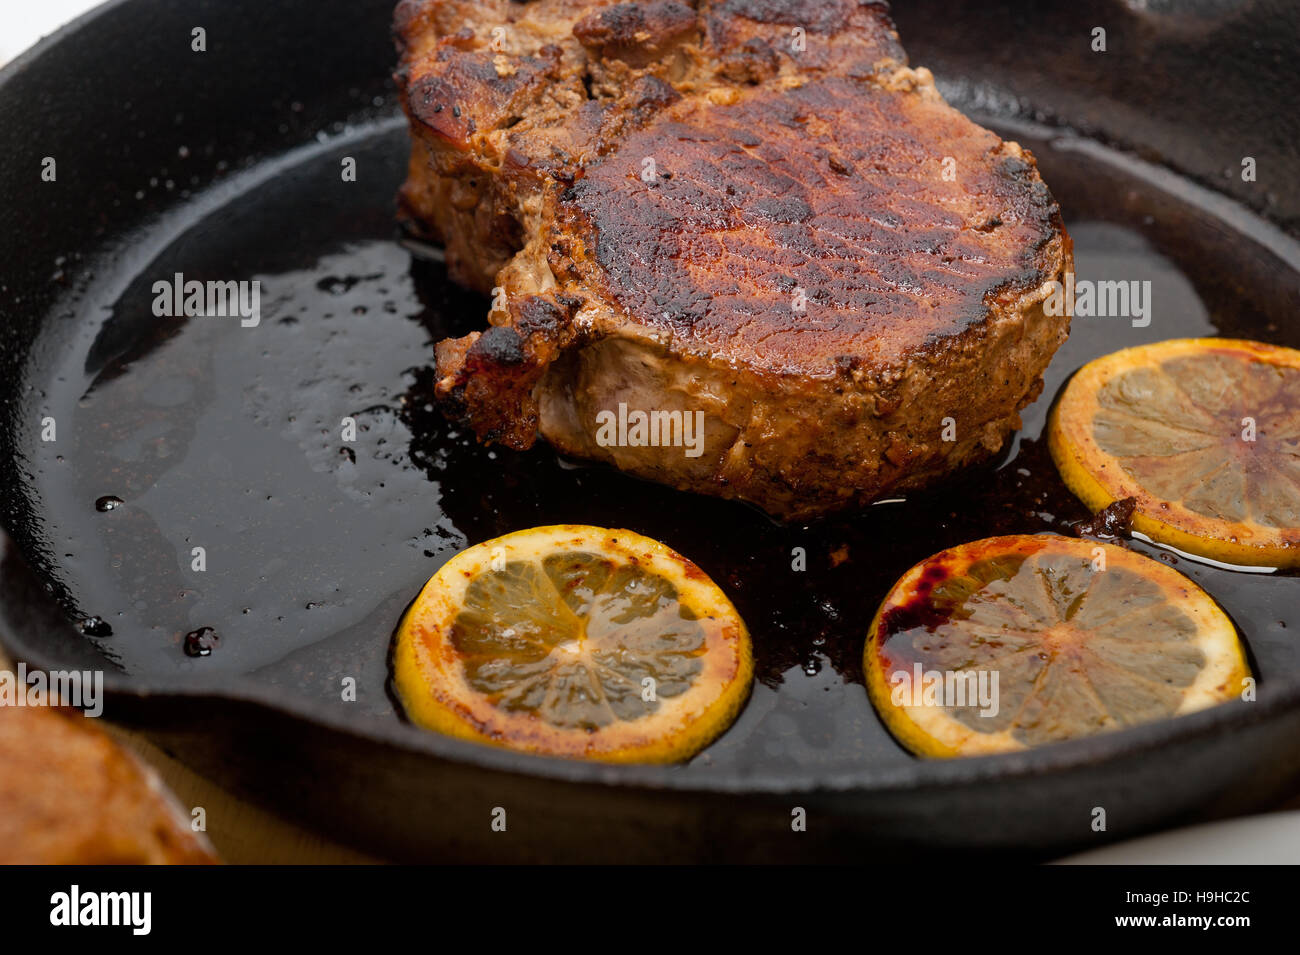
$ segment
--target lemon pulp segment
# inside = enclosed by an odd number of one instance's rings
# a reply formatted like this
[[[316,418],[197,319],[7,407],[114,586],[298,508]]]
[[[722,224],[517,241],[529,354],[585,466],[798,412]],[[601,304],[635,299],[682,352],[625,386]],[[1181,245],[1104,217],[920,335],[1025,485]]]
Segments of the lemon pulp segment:
[[[1123,350],[1086,364],[1067,385],[1049,418],[1049,448],[1065,483],[1094,511],[1131,496],[1137,504],[1132,527],[1155,540],[1192,554],[1230,563],[1287,567],[1300,566],[1300,352],[1254,342],[1219,339],[1179,339]]]
[[[1235,628],[1220,608],[1190,580],[1163,564],[1114,545],[1049,535],[988,538],[940,552],[909,570],[891,590],[872,623],[864,658],[869,695],[887,727],[904,746],[922,756],[955,756],[1018,750],[1184,714],[1237,697],[1249,672]]]
[[[612,761],[670,762],[691,756],[727,728],[747,697],[752,676],[752,656],[746,626],[725,596],[697,567],[662,544],[628,531],[573,525],[529,529],[477,545],[453,558],[430,580],[400,625],[394,652],[394,684],[408,714],[415,723],[451,735],[537,753]]]

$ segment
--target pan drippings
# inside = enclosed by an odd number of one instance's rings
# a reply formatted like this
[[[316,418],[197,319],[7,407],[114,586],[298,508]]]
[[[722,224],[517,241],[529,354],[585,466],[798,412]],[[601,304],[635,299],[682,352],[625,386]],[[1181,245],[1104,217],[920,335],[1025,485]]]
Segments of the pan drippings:
[[[476,327],[487,304],[448,282],[440,262],[414,257],[392,231],[392,197],[405,169],[405,131],[387,122],[362,141],[311,146],[266,184],[249,187],[210,217],[194,220],[109,303],[88,303],[81,321],[103,323],[68,361],[31,372],[59,423],[59,448],[28,463],[46,515],[45,568],[68,595],[73,620],[99,618],[86,636],[128,672],[214,685],[241,673],[288,694],[338,702],[348,679],[356,683],[356,714],[400,719],[388,692],[390,639],[403,610],[439,566],[466,546],[522,528],[561,523],[627,527],[687,554],[725,591],[753,632],[756,682],[737,724],[694,761],[778,772],[908,762],[874,715],[863,684],[862,647],[876,607],[903,570],[941,549],[994,534],[1071,533],[1091,516],[1058,479],[1041,435],[1050,402],[1074,368],[1116,348],[1175,337],[1221,334],[1300,346],[1300,331],[1284,308],[1300,282],[1264,249],[1198,209],[1193,194],[1171,196],[1081,153],[1070,154],[1002,129],[1035,151],[1075,237],[1078,280],[1150,282],[1150,324],[1081,314],[1048,371],[1045,394],[1022,414],[1024,427],[998,460],[930,493],[810,525],[780,526],[744,505],[685,494],[595,466],[574,466],[541,446],[523,453],[483,446],[433,408],[433,343]],[[1262,682],[1300,669],[1295,629],[1300,583],[1293,575],[1243,573],[1201,565],[1135,542],[1134,549],[1174,564],[1219,602],[1240,628]],[[179,274],[188,280],[260,282],[260,322],[154,315],[152,287]],[[340,189],[338,165],[346,153],[365,174]]]

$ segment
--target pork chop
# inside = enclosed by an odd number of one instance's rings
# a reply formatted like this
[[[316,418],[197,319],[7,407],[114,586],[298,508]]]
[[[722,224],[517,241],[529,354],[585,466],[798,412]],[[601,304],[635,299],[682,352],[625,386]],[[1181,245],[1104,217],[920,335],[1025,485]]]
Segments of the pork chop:
[[[397,76],[414,143],[400,207],[409,224],[444,244],[451,277],[494,296],[486,330],[437,345],[438,393],[449,413],[468,422],[482,440],[527,449],[540,436],[560,450],[683,489],[752,502],[779,519],[800,521],[919,487],[997,451],[1042,387],[1041,373],[1068,333],[1068,319],[1043,313],[1048,284],[1072,266],[1071,243],[1031,153],[976,125],[944,102],[927,70],[909,68],[883,3],[848,0],[717,0],[610,3],[595,0],[403,0],[395,15],[401,62]]]

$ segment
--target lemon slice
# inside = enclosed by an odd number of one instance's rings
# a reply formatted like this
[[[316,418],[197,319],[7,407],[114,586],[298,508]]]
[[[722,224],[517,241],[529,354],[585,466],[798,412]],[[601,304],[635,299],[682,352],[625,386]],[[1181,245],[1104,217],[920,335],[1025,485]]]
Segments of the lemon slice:
[[[1135,498],[1134,529],[1157,541],[1194,555],[1234,564],[1300,567],[1300,351],[1246,341],[1219,339],[1182,339],[1125,349],[1091,362],[1073,377],[1053,410],[1049,423],[1049,448],[1065,483],[1094,511],[1124,498]]]
[[[908,750],[923,756],[960,756],[1012,751],[1189,713],[1240,696],[1250,673],[1233,624],[1209,596],[1172,568],[1118,546],[1049,534],[988,538],[940,552],[909,570],[895,585],[875,616],[865,649],[864,668],[870,698],[889,730]]]
[[[449,735],[539,754],[615,762],[668,762],[687,759],[728,728],[749,694],[753,671],[750,641],[744,622],[719,588],[695,565],[662,544],[629,531],[577,525],[559,525],[524,530],[470,547],[445,564],[423,589],[399,626],[394,652],[394,684],[406,712],[416,724]]]

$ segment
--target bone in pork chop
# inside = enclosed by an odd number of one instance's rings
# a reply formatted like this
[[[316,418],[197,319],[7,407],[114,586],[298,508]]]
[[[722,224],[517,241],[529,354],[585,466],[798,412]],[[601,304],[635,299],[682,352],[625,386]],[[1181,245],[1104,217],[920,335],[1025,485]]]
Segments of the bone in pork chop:
[[[542,437],[558,449],[680,488],[752,502],[782,520],[803,520],[924,485],[997,451],[1042,387],[1041,373],[1068,332],[1068,318],[1044,315],[1047,284],[1071,267],[1071,242],[1031,154],[973,123],[943,101],[926,69],[909,69],[884,4],[849,0],[707,0],[607,4],[590,0],[403,0],[395,17],[402,62],[397,77],[414,139],[409,172],[400,201],[407,222],[444,245],[452,278],[495,297],[486,330],[437,345],[438,393],[449,413],[468,422],[481,439],[523,450]]]

